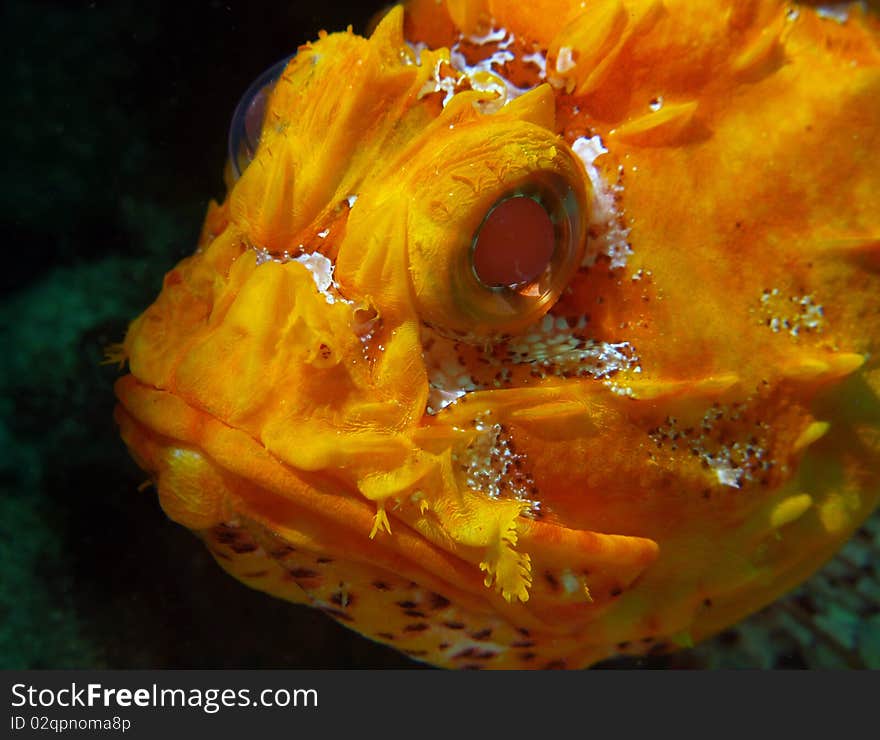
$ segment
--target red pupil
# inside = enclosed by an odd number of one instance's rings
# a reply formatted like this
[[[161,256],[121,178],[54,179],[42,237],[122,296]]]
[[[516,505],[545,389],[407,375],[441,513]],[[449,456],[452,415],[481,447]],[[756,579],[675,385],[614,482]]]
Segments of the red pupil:
[[[542,205],[530,197],[520,196],[508,199],[496,206],[483,223],[477,235],[473,256],[473,264],[477,276],[483,284],[491,287],[516,286],[532,282],[544,272],[551,261],[555,247],[554,226],[548,214]]]

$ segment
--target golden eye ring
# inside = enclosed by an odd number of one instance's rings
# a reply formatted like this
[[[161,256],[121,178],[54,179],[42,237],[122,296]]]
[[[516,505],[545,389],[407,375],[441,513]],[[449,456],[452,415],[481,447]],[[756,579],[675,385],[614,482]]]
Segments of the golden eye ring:
[[[456,294],[469,296],[469,308],[483,323],[502,324],[522,316],[539,317],[556,301],[583,261],[586,235],[585,203],[567,178],[555,171],[532,172],[523,181],[508,189],[488,210],[473,235],[470,248],[463,253],[466,261],[457,272],[460,277],[453,289]]]

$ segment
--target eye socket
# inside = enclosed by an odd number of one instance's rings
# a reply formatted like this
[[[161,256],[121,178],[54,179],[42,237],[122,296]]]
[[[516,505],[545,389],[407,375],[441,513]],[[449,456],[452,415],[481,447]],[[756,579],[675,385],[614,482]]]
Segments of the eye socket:
[[[254,157],[259,143],[268,96],[290,60],[295,55],[291,55],[271,66],[252,82],[240,100],[233,114],[228,140],[228,153],[233,172],[236,178],[240,177],[244,170]]]

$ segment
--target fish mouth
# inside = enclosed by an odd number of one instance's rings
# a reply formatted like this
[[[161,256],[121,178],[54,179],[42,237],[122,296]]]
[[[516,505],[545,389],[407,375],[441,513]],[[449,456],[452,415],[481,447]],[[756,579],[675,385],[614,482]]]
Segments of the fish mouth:
[[[533,585],[528,602],[505,598],[501,590],[487,589],[479,564],[489,565],[479,529],[458,543],[440,532],[442,511],[435,511],[418,491],[402,492],[388,508],[392,521],[387,530],[376,531],[375,505],[344,487],[342,477],[296,470],[251,436],[182,401],[179,396],[144,385],[130,375],[118,380],[116,418],[123,438],[139,465],[152,475],[163,508],[171,518],[210,540],[223,526],[245,526],[267,551],[277,550],[280,543],[303,548],[320,557],[349,562],[368,569],[376,580],[403,577],[441,594],[465,610],[475,613],[494,612],[509,615],[514,621],[546,633],[569,634],[578,629],[577,621],[593,618],[628,589],[657,555],[657,545],[648,539],[572,530],[558,524],[523,519],[503,535],[529,552],[524,564],[541,566],[541,582]],[[407,511],[421,511],[421,517],[409,517]],[[507,557],[517,557],[512,547]]]

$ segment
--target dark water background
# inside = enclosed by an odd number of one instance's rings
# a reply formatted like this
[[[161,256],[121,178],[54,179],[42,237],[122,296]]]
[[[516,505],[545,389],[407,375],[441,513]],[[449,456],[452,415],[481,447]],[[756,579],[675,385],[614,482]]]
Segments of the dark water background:
[[[2,215],[4,239],[0,328],[0,668],[99,667],[408,667],[416,664],[335,624],[324,615],[252,592],[220,571],[195,537],[163,516],[153,491],[136,492],[144,476],[129,459],[112,422],[114,368],[100,364],[104,346],[122,338],[128,321],[154,300],[165,271],[192,250],[209,197],[221,197],[228,121],[241,93],[263,69],[324,29],[338,30],[350,23],[360,32],[381,3],[329,0],[325,3],[182,2],[6,2],[0,12],[4,81]],[[611,666],[880,667],[880,594],[874,556],[880,546],[880,527],[864,531],[824,573],[781,603],[693,651]]]

